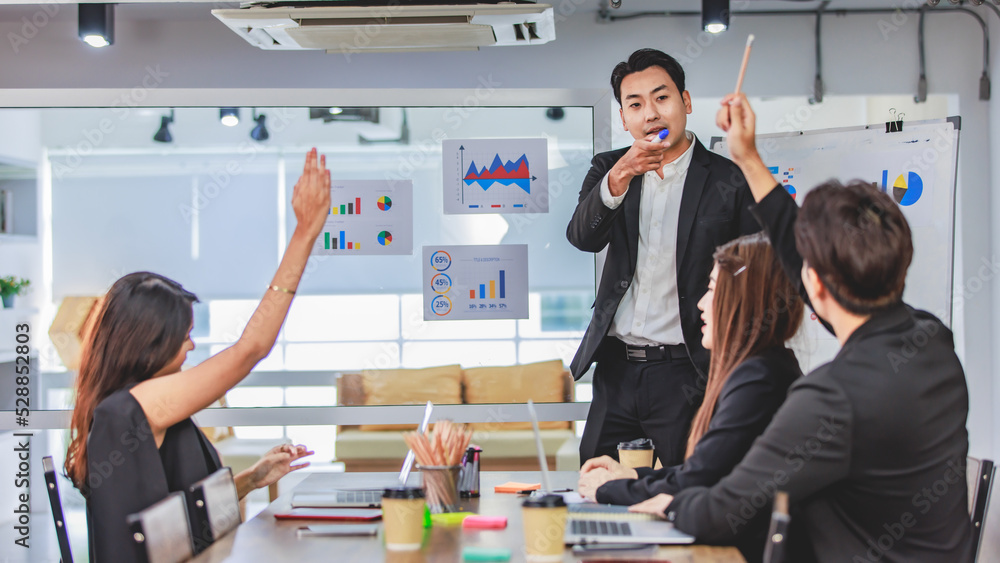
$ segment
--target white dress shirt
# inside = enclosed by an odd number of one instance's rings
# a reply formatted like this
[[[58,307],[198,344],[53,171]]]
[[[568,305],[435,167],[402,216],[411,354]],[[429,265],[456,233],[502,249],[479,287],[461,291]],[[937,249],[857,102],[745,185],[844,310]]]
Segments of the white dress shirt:
[[[691,143],[687,150],[674,161],[663,166],[663,180],[653,170],[644,174],[639,207],[640,215],[638,249],[636,269],[632,282],[621,301],[608,333],[628,344],[642,346],[684,343],[680,319],[676,272],[677,230],[681,198],[696,139],[693,133],[686,131],[686,137]],[[627,192],[615,198],[610,193],[607,174],[600,185],[602,202],[613,210],[621,204]]]

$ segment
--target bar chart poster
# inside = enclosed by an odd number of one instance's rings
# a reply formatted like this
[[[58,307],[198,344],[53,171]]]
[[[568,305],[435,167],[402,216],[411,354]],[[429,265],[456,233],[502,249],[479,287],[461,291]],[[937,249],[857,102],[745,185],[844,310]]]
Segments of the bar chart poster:
[[[313,248],[312,255],[411,255],[413,251],[413,224],[412,181],[361,180],[332,180],[331,185],[331,205],[324,227]]]
[[[528,254],[527,245],[459,245],[455,246],[423,246],[423,274],[424,320],[528,319]]]
[[[548,183],[547,138],[524,138],[520,139],[482,139],[444,140],[442,144],[443,166],[444,214],[512,213],[547,213],[549,200]]]

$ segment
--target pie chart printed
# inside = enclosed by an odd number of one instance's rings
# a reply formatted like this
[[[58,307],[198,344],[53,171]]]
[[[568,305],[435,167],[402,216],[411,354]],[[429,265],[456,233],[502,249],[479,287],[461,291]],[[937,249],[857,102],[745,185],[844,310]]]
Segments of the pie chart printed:
[[[392,241],[392,235],[387,231],[381,231],[377,237],[378,241],[381,246],[388,246]]]
[[[391,199],[387,196],[382,196],[378,198],[377,203],[378,208],[383,211],[386,211],[390,209],[392,205]]]
[[[923,190],[923,184],[922,179],[916,172],[907,172],[909,173],[899,175],[893,184],[892,195],[895,201],[902,206],[910,206],[917,202],[921,197]]]

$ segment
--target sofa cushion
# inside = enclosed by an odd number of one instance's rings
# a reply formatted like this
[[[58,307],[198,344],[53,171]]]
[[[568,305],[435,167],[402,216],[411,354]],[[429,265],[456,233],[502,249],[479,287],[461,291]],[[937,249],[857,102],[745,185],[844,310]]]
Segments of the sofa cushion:
[[[366,370],[361,373],[361,378],[365,405],[387,405],[422,404],[431,401],[436,404],[460,404],[462,400],[462,370],[460,365],[445,366],[417,369]],[[360,425],[362,431],[378,430],[411,430],[417,428],[417,423],[411,424],[379,425]]]
[[[502,403],[525,403],[529,398],[537,403],[558,403],[572,400],[568,374],[560,359],[541,362],[502,367],[489,367],[471,368],[463,370],[464,397],[467,404]],[[504,422],[500,420],[473,424],[475,430],[504,430],[531,429],[531,422]],[[540,429],[570,428],[570,422],[550,421],[540,423]]]

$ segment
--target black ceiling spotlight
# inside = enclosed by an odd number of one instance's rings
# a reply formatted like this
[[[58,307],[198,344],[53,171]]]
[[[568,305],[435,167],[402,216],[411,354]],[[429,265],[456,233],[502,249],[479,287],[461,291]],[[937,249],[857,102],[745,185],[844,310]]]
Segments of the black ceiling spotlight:
[[[556,121],[562,120],[565,116],[565,111],[563,107],[551,107],[547,109],[545,114],[547,118],[551,120]]]
[[[104,47],[114,43],[114,4],[92,3],[92,4],[78,4],[78,35],[81,40],[94,47]]]
[[[729,0],[702,0],[702,24],[704,31],[715,34],[723,32],[728,29],[730,21],[730,4]]]
[[[162,143],[169,143],[173,141],[172,136],[168,128],[169,124],[174,121],[174,109],[171,109],[170,116],[161,116],[161,124],[158,130],[153,136],[153,140]]]
[[[220,110],[220,120],[222,124],[228,127],[233,127],[239,124],[239,108],[235,107],[222,107]]]
[[[253,110],[253,119],[256,123],[250,133],[250,137],[256,141],[261,142],[267,140],[269,137],[269,133],[265,125],[266,116],[262,114],[257,115],[255,107]]]

